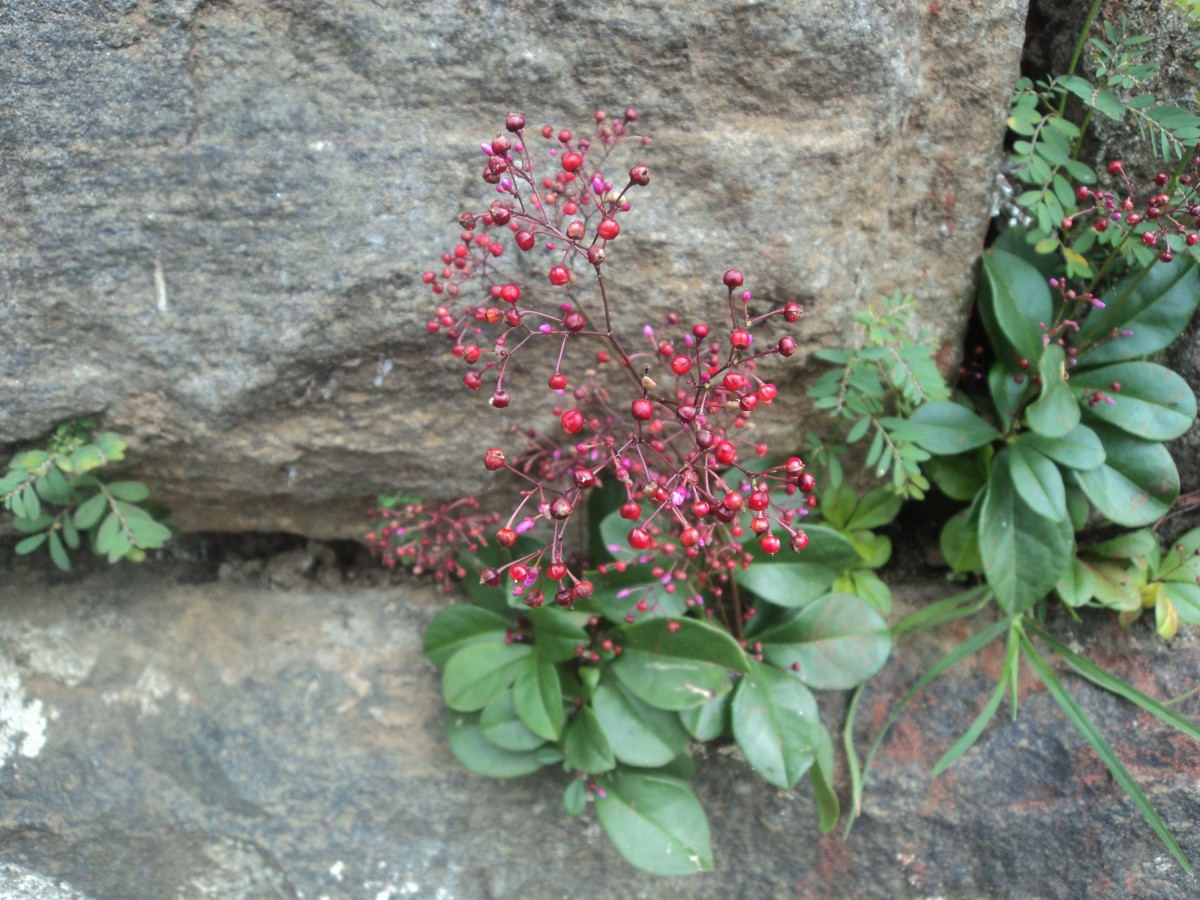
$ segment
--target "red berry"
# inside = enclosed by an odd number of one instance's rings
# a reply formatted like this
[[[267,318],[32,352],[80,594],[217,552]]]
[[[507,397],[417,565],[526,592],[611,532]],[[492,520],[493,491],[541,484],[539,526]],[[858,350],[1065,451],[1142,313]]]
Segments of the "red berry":
[[[515,242],[520,249],[526,251],[530,250],[534,245],[536,241],[535,235],[528,231],[519,231],[515,236]]]
[[[637,398],[632,403],[632,414],[635,420],[642,421],[649,421],[654,415],[653,402],[646,398]]]
[[[520,583],[525,581],[528,576],[529,572],[528,568],[521,564],[514,564],[509,570],[510,576],[514,582]]]
[[[788,459],[785,464],[785,470],[786,474],[793,478],[798,476],[804,471],[805,465],[801,459],[793,456]]]
[[[1113,160],[1108,165],[1108,169],[1109,173],[1114,175],[1119,174],[1123,171],[1123,163],[1119,160]]]
[[[684,376],[690,371],[692,364],[690,358],[680,355],[671,360],[671,370],[678,376]]]
[[[621,517],[627,520],[635,521],[640,518],[642,510],[640,505],[635,501],[629,500],[620,507],[620,513]]]
[[[575,333],[582,330],[586,325],[586,319],[580,312],[573,310],[566,313],[563,318],[563,325],[570,332]]]
[[[743,329],[735,329],[732,333],[730,338],[731,344],[735,349],[744,349],[748,348],[751,342],[751,336],[749,332]]]
[[[649,184],[650,178],[650,173],[648,168],[644,165],[638,164],[631,168],[629,174],[630,180],[635,184],[641,186],[645,186]]]
[[[575,601],[583,601],[589,599],[592,595],[594,588],[592,583],[586,580],[582,580],[573,587],[572,596]]]
[[[497,389],[488,402],[495,408],[500,409],[506,408],[511,403],[511,397],[508,391],[501,389]]]
[[[569,517],[573,511],[573,506],[569,501],[562,497],[558,497],[550,503],[550,513],[551,517],[557,520],[563,520]]]
[[[763,490],[751,492],[747,501],[747,506],[754,511],[762,511],[767,509],[769,505],[769,495]]]
[[[760,386],[758,393],[759,398],[764,402],[769,403],[774,400],[777,395],[777,390],[775,385],[771,383],[765,383]]]
[[[678,407],[676,414],[679,419],[685,423],[693,421],[698,414],[698,410],[693,406],[686,404]]]
[[[599,266],[606,260],[606,252],[603,245],[596,244],[589,247],[587,251],[588,262],[594,266]]]
[[[477,345],[471,344],[462,348],[462,357],[466,363],[471,364],[475,363],[479,358],[481,353],[480,349]]]
[[[553,390],[561,390],[566,388],[568,382],[566,377],[560,373],[556,372],[549,378],[548,383],[549,387]]]
[[[509,283],[500,287],[499,292],[499,298],[508,303],[516,303],[519,299],[521,295],[521,290],[518,285]]]
[[[482,570],[480,579],[480,583],[491,587],[495,587],[499,585],[501,578],[500,573],[493,568],[488,567]]]
[[[628,535],[628,542],[631,548],[639,551],[644,550],[649,548],[653,542],[651,536],[643,529],[639,527],[632,528]]]
[[[534,589],[526,593],[522,598],[522,603],[526,606],[533,609],[540,608],[544,602],[544,593],[540,590]]]
[[[556,561],[551,563],[547,568],[547,574],[548,578],[554,581],[560,581],[564,579],[568,571],[566,564],[560,561]]]
[[[525,119],[522,115],[514,113],[510,113],[506,120],[506,127],[509,132],[516,133],[525,127]]]
[[[513,529],[507,528],[502,528],[496,534],[496,539],[498,544],[503,547],[512,547],[515,543],[517,539],[517,534]]]
[[[780,354],[788,358],[796,352],[797,346],[795,339],[790,336],[784,336],[779,339],[777,347]]]
[[[798,320],[803,312],[802,308],[798,303],[792,302],[787,302],[784,307],[784,319],[788,322],[794,322]]]
[[[794,534],[792,537],[790,542],[792,550],[798,552],[804,550],[808,545],[809,539],[806,533],[802,531]]]
[[[738,287],[744,285],[744,277],[742,272],[737,269],[728,269],[723,276],[723,281],[726,286],[732,288]]]
[[[1169,182],[1169,177],[1166,173],[1160,172],[1155,175],[1155,183],[1160,186],[1164,186]]]
[[[722,383],[726,390],[733,392],[738,392],[747,385],[747,379],[740,372],[734,371],[729,371],[724,377]]]
[[[482,384],[482,377],[480,373],[472,370],[465,373],[463,377],[463,381],[464,385],[473,390],[478,390]]]
[[[577,409],[570,409],[563,413],[561,417],[561,424],[565,433],[570,434],[576,434],[581,430],[584,424],[584,417],[581,411]]]
[[[574,151],[564,154],[561,160],[561,164],[563,169],[568,172],[574,172],[581,168],[584,162],[583,157],[580,153]]]
[[[726,466],[731,465],[736,462],[737,457],[736,450],[733,444],[727,441],[722,441],[717,446],[715,453],[716,458],[719,463]]]
[[[739,400],[739,407],[744,412],[751,412],[756,408],[759,402],[759,396],[756,394],[744,394]]]
[[[592,487],[596,482],[596,477],[594,472],[589,469],[578,469],[573,474],[573,480],[577,487],[581,489],[586,489]]]
[[[597,233],[601,239],[608,241],[616,238],[620,232],[620,227],[616,220],[610,217],[604,217],[597,227]]]
[[[550,283],[555,286],[562,286],[568,283],[570,276],[569,270],[565,266],[557,265],[550,269],[548,276]]]
[[[703,340],[709,333],[709,328],[707,324],[701,322],[693,325],[692,331],[696,338]]]
[[[495,471],[505,466],[505,455],[501,449],[493,447],[488,449],[485,453],[484,460],[484,466],[489,471]]]
[[[812,473],[805,471],[798,477],[798,486],[803,493],[811,493],[815,488],[816,484],[816,480]]]
[[[699,531],[693,527],[688,527],[683,530],[680,535],[680,544],[685,547],[692,547],[699,543],[700,537]]]
[[[768,554],[773,555],[779,551],[781,547],[780,539],[776,535],[766,534],[760,538],[759,544],[762,550]]]

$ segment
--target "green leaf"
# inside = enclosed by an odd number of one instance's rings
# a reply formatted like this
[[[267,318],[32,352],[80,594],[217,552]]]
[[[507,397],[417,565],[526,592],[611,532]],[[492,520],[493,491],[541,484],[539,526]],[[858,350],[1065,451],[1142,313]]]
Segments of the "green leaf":
[[[1082,734],[1108,768],[1117,782],[1127,793],[1161,840],[1188,875],[1192,875],[1192,868],[1168,829],[1145,795],[1115,754],[1111,746],[1072,696],[1061,683],[1053,671],[1043,660],[1027,637],[1021,635],[1022,648],[1038,676],[1072,723]]]
[[[1075,478],[1097,511],[1113,522],[1130,528],[1152,524],[1169,510],[1179,493],[1179,476],[1169,452],[1161,443],[1138,440],[1106,425],[1094,424],[1094,429],[1105,448],[1106,460],[1103,465],[1083,472],[1075,472]]]
[[[541,659],[551,662],[564,662],[575,658],[575,648],[589,643],[589,637],[578,621],[586,621],[586,613],[577,612],[570,613],[554,607],[544,606],[538,609],[526,610],[523,614],[534,624],[535,643],[537,654]]]
[[[617,642],[627,651],[636,650],[654,654],[664,658],[697,661],[712,664],[739,672],[749,672],[748,660],[743,650],[729,633],[693,619],[666,620],[662,619],[646,619],[621,628],[616,631]]]
[[[963,573],[982,572],[983,564],[979,546],[977,519],[971,515],[971,508],[959,512],[946,521],[941,530],[939,538],[940,550],[947,564],[954,572]]]
[[[479,710],[511,685],[524,660],[533,651],[529,645],[486,642],[470,644],[458,650],[447,662],[444,670],[442,684],[444,700],[451,709],[464,712]]]
[[[1014,421],[1020,412],[1026,395],[1030,389],[1029,380],[1025,373],[997,361],[989,369],[987,378],[990,395],[999,420],[1000,427],[1007,432],[1011,429]]]
[[[77,530],[74,526],[71,515],[64,515],[61,521],[63,538],[67,546],[72,549],[78,549],[81,544],[80,538]]]
[[[107,499],[102,493],[97,493],[79,506],[74,515],[75,526],[79,529],[85,531],[93,527],[100,519],[107,508]]]
[[[456,714],[449,717],[446,728],[447,741],[453,754],[466,769],[477,774],[498,779],[508,779],[520,777],[534,772],[544,766],[537,750],[517,753],[501,749],[487,740],[479,728],[479,715]]]
[[[694,593],[690,585],[675,583],[673,592],[668,593],[660,578],[654,575],[650,565],[627,566],[624,572],[610,571],[602,577],[590,571],[587,575],[594,585],[594,591],[588,607],[613,622],[621,622],[630,614],[653,617],[682,617],[687,611],[686,598]],[[644,599],[651,609],[646,614],[636,610],[637,604]]]
[[[1020,356],[1035,364],[1042,356],[1044,332],[1040,326],[1049,326],[1052,320],[1052,297],[1046,281],[1038,269],[1017,256],[994,247],[984,255],[984,280],[979,293],[979,311],[994,346],[1000,348],[1009,343]]]
[[[821,727],[821,740],[810,772],[818,818],[818,827],[822,834],[828,833],[836,827],[840,812],[840,808],[834,788],[834,769],[832,740],[827,730]]]
[[[42,532],[25,538],[18,542],[14,549],[15,554],[20,555],[26,555],[36,550],[47,540],[49,532]]]
[[[23,517],[34,519],[39,518],[41,514],[41,504],[34,483],[27,483],[21,493],[21,498],[24,508]]]
[[[151,549],[163,546],[172,536],[171,530],[160,523],[147,518],[137,517],[130,517],[127,521],[129,529],[133,536],[134,546],[145,549]]]
[[[799,608],[815,601],[828,592],[834,581],[849,567],[857,562],[859,555],[852,541],[840,532],[826,526],[814,525],[804,527],[810,544],[800,553],[787,552],[772,558],[757,552],[754,561],[747,569],[737,569],[733,575],[737,583],[768,602],[784,607]]]
[[[514,679],[512,697],[515,714],[529,730],[543,739],[557,741],[562,733],[563,719],[563,693],[557,667],[537,654],[532,654],[525,658]]]
[[[93,445],[85,445],[72,453],[69,458],[71,470],[76,473],[83,474],[102,466],[108,461],[102,452]]]
[[[904,428],[896,432],[897,437],[910,441],[939,456],[953,456],[991,443],[1002,436],[991,425],[967,408],[950,400],[923,404],[906,421]]]
[[[71,565],[63,544],[57,532],[49,532],[49,553],[52,560],[59,569],[65,571],[70,571]]]
[[[482,641],[499,643],[504,641],[507,629],[511,624],[509,620],[495,613],[467,604],[449,606],[439,612],[430,623],[424,636],[424,654],[439,668],[443,668],[452,656],[463,647]]]
[[[972,747],[996,713],[1003,699],[1013,670],[1018,662],[1017,656],[1019,644],[1014,634],[1010,632],[1008,647],[1005,662],[993,694],[967,731],[946,752],[933,767],[931,774],[936,777],[952,765]]]
[[[1066,380],[1065,367],[1065,351],[1058,344],[1051,344],[1044,352],[1038,364],[1038,372],[1042,382],[1042,390],[1038,399],[1028,406],[1026,416],[1029,427],[1036,433],[1047,438],[1061,438],[1070,433],[1079,423],[1080,411],[1074,395]]]
[[[587,803],[587,792],[584,779],[578,776],[570,782],[564,792],[563,805],[568,814],[572,816],[578,816],[585,811]]]
[[[1018,493],[1027,506],[1037,514],[1055,521],[1064,519],[1067,514],[1064,482],[1058,467],[1049,458],[1020,442],[1014,442],[997,456],[997,460],[1007,460],[1013,482]]]
[[[116,512],[109,512],[102,523],[94,539],[94,547],[97,553],[107,556],[110,562],[122,557],[133,548]]]
[[[1104,448],[1099,438],[1093,430],[1084,424],[1079,424],[1065,436],[1053,438],[1046,437],[1030,432],[1022,432],[1014,443],[1041,453],[1063,466],[1077,470],[1094,469],[1105,461]]]
[[[812,764],[821,736],[821,727],[814,698],[807,688],[796,679],[777,669],[752,660],[751,672],[743,676],[735,692],[731,712],[732,729],[736,742],[751,767],[767,782],[783,789],[792,789]]]
[[[729,711],[731,695],[727,693],[722,696],[685,710],[679,711],[678,715],[682,724],[695,739],[702,741],[714,740],[727,732],[729,728]]]
[[[846,531],[854,531],[877,528],[891,523],[899,513],[902,505],[902,498],[886,488],[875,488],[866,494],[858,503],[845,526]]]
[[[618,772],[600,781],[604,796],[598,796],[595,803],[598,819],[620,854],[633,866],[657,875],[681,875],[699,871],[712,871],[713,865],[709,827],[702,808],[690,788],[673,778],[638,773]]]
[[[1000,463],[1007,450],[998,454],[980,511],[979,543],[984,573],[1002,609],[1011,615],[1024,611],[1052,590],[1069,564],[1073,547],[1073,531],[1068,521],[1052,521],[1031,510],[1016,491],[1009,465]]]
[[[634,640],[641,646],[631,646],[620,631],[615,637],[625,650],[612,664],[611,671],[635,696],[660,709],[685,710],[727,693],[731,688],[728,662],[738,662],[737,669],[744,671],[746,665],[744,653],[738,661],[706,636],[698,642],[686,637],[677,645],[671,641],[653,640],[657,633],[648,631],[640,635],[635,631]],[[629,629],[659,622],[666,626],[666,620],[648,619]],[[724,662],[708,661],[707,654],[714,649]],[[671,639],[684,634],[683,622],[692,620],[680,620],[681,628],[677,634],[666,633]],[[722,634],[737,651],[742,653],[730,636]],[[715,630],[692,621],[697,627]]]
[[[1093,366],[1148,356],[1168,347],[1188,324],[1200,300],[1200,269],[1195,260],[1182,255],[1169,265],[1158,264],[1131,274],[1105,293],[1105,309],[1092,309],[1083,320],[1075,341],[1080,350],[1080,366]],[[1131,336],[1119,336],[1123,331],[1132,331]],[[1119,337],[1108,339],[1115,331]]]
[[[668,764],[682,751],[687,742],[688,734],[676,714],[652,707],[622,688],[619,684],[601,683],[592,698],[592,708],[612,746],[615,757],[619,762],[635,766],[654,768]]]
[[[139,503],[147,499],[150,493],[149,489],[145,484],[135,481],[122,481],[106,484],[107,489],[116,499],[133,503]]]
[[[613,769],[616,764],[611,744],[599,720],[591,708],[586,705],[578,709],[574,719],[567,726],[563,740],[563,747],[566,765],[570,768],[590,774],[598,774]]]
[[[941,491],[954,500],[969,502],[985,487],[988,471],[979,453],[969,453],[956,456],[937,457],[930,462],[929,473]]]
[[[54,518],[45,514],[33,519],[20,517],[13,520],[12,525],[19,532],[25,534],[44,530],[53,523]]]
[[[1072,386],[1111,397],[1115,402],[1111,404],[1101,401],[1089,406],[1090,413],[1097,418],[1144,440],[1171,440],[1184,434],[1195,420],[1197,409],[1196,395],[1180,375],[1160,365],[1147,362],[1125,362],[1079,372],[1072,380]],[[1120,385],[1119,392],[1113,390],[1113,385]],[[1081,402],[1088,400],[1086,392]]]
[[[524,752],[533,750],[545,744],[545,739],[528,728],[519,718],[515,710],[513,691],[504,691],[491,700],[484,708],[479,720],[480,733],[492,744],[501,749],[513,752]]]
[[[881,615],[886,616],[891,615],[893,604],[892,593],[886,584],[873,572],[869,570],[859,570],[852,573],[853,593],[865,602]]]
[[[876,674],[887,660],[891,646],[891,636],[887,625],[877,612],[860,598],[846,594],[831,594],[802,610],[788,621],[765,631],[759,636],[765,658],[780,669],[790,670],[810,688],[826,690],[843,690],[852,688]]]
[[[1080,607],[1087,603],[1095,596],[1096,582],[1094,574],[1079,558],[1073,557],[1070,564],[1059,581],[1055,589],[1062,602],[1071,607]]]

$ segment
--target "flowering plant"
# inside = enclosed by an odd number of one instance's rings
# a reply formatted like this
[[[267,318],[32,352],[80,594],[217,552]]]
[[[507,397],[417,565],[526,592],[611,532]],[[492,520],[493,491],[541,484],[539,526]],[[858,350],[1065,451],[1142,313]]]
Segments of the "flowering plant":
[[[426,654],[442,669],[450,748],[470,770],[495,777],[514,777],[557,763],[571,775],[563,802],[573,815],[594,801],[601,824],[630,863],[660,874],[679,874],[713,867],[708,825],[689,785],[688,739],[711,740],[730,733],[758,775],[782,789],[812,775],[823,828],[832,828],[839,814],[832,786],[833,751],[810,688],[848,689],[874,674],[889,655],[890,637],[878,613],[857,597],[829,592],[841,569],[825,566],[824,582],[795,599],[780,591],[767,598],[749,588],[744,574],[782,550],[801,554],[811,541],[803,520],[817,505],[813,476],[798,456],[776,457],[754,428],[755,418],[777,398],[777,387],[760,374],[760,364],[796,353],[796,338],[776,331],[800,320],[798,303],[762,309],[739,269],[727,269],[712,319],[671,314],[631,339],[616,328],[618,303],[605,280],[639,192],[650,184],[650,170],[639,161],[614,181],[615,155],[629,145],[647,146],[634,109],[614,118],[598,111],[590,138],[545,126],[530,132],[522,115],[510,114],[502,132],[483,144],[483,179],[498,195],[485,209],[461,214],[459,240],[423,278],[439,302],[427,329],[446,337],[469,392],[486,391],[493,409],[517,408],[527,359],[540,352],[550,364],[545,395],[557,425],[551,434],[513,427],[520,446],[486,448],[482,465],[519,483],[515,506],[505,517],[480,511],[474,499],[459,506],[393,503],[368,541],[385,562],[407,561],[439,571],[447,584],[464,575],[473,604],[450,606],[435,617],[425,637]],[[528,144],[540,135],[552,164],[546,175]]]

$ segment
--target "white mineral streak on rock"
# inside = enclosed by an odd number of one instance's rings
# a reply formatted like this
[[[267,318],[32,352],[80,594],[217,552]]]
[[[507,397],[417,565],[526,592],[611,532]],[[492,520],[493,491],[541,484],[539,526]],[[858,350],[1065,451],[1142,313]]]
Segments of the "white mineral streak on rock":
[[[38,757],[46,742],[45,732],[47,721],[41,700],[26,701],[25,689],[17,669],[9,659],[0,656],[0,769],[16,754],[31,758]]]

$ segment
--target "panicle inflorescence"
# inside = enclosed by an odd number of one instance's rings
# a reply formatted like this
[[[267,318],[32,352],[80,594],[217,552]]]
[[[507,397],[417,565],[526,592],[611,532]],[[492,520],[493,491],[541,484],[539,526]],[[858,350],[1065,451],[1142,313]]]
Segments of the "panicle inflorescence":
[[[776,465],[750,465],[771,452],[754,430],[754,414],[777,399],[777,387],[759,374],[759,363],[774,356],[790,356],[798,349],[794,336],[773,334],[775,323],[794,324],[803,312],[795,302],[762,309],[737,268],[725,271],[713,321],[688,321],[675,311],[633,340],[613,330],[613,305],[604,274],[637,190],[650,184],[650,170],[639,161],[614,181],[613,154],[623,144],[649,145],[649,139],[634,135],[638,113],[629,108],[618,118],[597,111],[592,138],[545,126],[538,132],[548,147],[552,172],[543,175],[530,150],[524,117],[510,114],[504,132],[480,146],[486,160],[481,178],[499,194],[485,209],[461,214],[459,240],[442,257],[443,268],[423,274],[439,304],[427,330],[444,335],[465,367],[462,382],[470,391],[489,390],[489,405],[502,410],[514,402],[509,385],[511,361],[539,349],[551,360],[547,402],[558,423],[552,435],[513,426],[526,440],[514,456],[495,446],[481,454],[487,471],[508,471],[521,482],[520,500],[493,537],[501,547],[514,547],[527,532],[546,535],[537,548],[482,576],[485,583],[499,585],[506,576],[529,606],[541,605],[548,591],[564,607],[591,596],[592,586],[572,564],[569,526],[592,491],[613,479],[625,494],[619,515],[630,523],[625,547],[609,548],[623,562],[652,563],[666,590],[687,582],[719,595],[734,568],[748,565],[754,556],[742,543],[754,538],[763,553],[803,549],[808,540],[800,524],[816,503],[813,477],[797,456]],[[541,276],[523,277],[521,262],[531,262]]]

